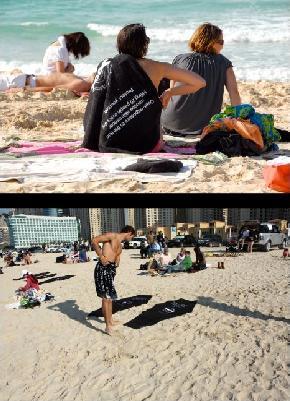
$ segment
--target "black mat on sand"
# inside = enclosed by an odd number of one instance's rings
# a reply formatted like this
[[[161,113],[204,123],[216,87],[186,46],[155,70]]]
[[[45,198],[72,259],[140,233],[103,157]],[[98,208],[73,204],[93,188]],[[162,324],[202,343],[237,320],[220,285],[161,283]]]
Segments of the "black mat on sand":
[[[138,296],[134,296],[113,301],[112,306],[112,312],[113,314],[119,311],[139,306],[143,304],[147,304],[148,302],[152,297],[152,295],[136,295]],[[88,317],[93,317],[91,316],[97,317],[101,317],[103,316],[102,311],[102,309],[100,308],[88,314]]]
[[[190,301],[183,299],[177,299],[179,300],[169,301],[161,304],[157,304],[153,307],[143,312],[135,318],[128,322],[123,325],[134,329],[138,329],[147,326],[151,326],[161,321],[185,314],[187,313],[191,313],[197,302],[198,301]]]

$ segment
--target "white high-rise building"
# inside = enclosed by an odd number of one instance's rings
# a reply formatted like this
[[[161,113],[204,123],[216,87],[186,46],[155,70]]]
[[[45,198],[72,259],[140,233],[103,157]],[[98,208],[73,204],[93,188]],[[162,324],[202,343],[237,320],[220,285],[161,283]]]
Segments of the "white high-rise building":
[[[91,238],[97,235],[103,234],[107,232],[118,232],[122,229],[125,224],[124,208],[90,208],[89,211],[90,224]]]
[[[8,226],[11,245],[17,248],[25,248],[36,245],[41,245],[42,243],[51,244],[55,244],[67,242],[71,243],[79,239],[79,221],[74,217],[64,217],[44,216],[26,215],[22,214],[18,215],[9,216],[6,221]]]

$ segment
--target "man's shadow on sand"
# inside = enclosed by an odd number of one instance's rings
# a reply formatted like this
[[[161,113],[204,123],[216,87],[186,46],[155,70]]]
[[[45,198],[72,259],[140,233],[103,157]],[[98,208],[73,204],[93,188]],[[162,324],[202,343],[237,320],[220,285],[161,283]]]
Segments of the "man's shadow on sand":
[[[197,302],[199,304],[205,306],[222,311],[223,312],[230,313],[237,316],[245,316],[266,321],[269,320],[274,320],[280,322],[290,323],[290,319],[289,319],[282,317],[278,317],[270,315],[266,315],[258,311],[252,311],[248,309],[242,308],[241,308],[223,303],[216,302],[213,298],[209,297],[207,297],[199,296]]]
[[[67,301],[52,305],[46,308],[55,311],[60,312],[68,316],[69,318],[78,322],[93,330],[104,333],[106,334],[105,330],[102,330],[97,328],[90,323],[87,319],[87,313],[79,308],[79,307],[75,300],[67,300]]]

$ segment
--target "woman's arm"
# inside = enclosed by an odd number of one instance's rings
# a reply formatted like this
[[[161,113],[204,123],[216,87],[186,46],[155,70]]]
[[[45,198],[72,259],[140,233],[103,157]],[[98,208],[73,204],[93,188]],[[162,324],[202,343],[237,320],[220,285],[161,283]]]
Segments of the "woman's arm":
[[[56,61],[55,64],[56,72],[60,72],[62,73],[67,71],[65,71],[64,62],[60,61]]]
[[[232,106],[236,106],[241,104],[241,98],[239,93],[236,79],[235,74],[232,67],[229,67],[226,72],[226,87],[229,94],[230,99],[231,103]]]
[[[171,80],[170,88],[163,93],[160,98],[164,107],[166,107],[171,97],[177,95],[183,95],[196,92],[200,89],[206,86],[206,81],[199,75],[193,72],[173,66],[168,63],[160,63],[163,68],[163,77],[167,78]],[[180,83],[177,85],[174,83],[176,82]]]

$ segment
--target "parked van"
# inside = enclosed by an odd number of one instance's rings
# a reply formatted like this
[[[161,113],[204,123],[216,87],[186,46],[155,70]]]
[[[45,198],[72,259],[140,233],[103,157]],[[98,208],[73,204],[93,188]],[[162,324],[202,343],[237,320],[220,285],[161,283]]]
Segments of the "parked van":
[[[270,223],[245,223],[239,231],[239,235],[247,228],[254,232],[254,241],[253,248],[259,248],[266,252],[270,251],[271,248],[277,246],[281,248],[285,247],[287,243],[287,238],[285,234],[280,231],[278,226],[274,224]]]

